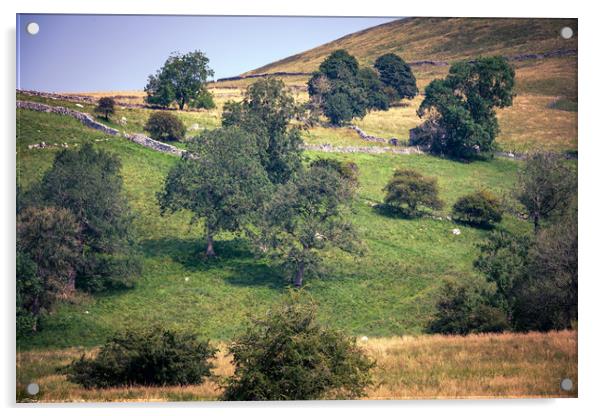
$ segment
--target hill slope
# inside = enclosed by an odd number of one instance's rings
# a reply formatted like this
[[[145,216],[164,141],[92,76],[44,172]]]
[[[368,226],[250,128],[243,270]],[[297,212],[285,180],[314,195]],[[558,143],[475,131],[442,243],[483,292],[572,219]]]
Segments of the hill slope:
[[[316,70],[322,60],[330,53],[337,49],[345,49],[357,58],[362,65],[371,65],[377,57],[386,53],[397,53],[407,61],[435,60],[446,61],[454,61],[482,55],[499,55],[511,56],[523,54],[542,53],[560,50],[577,50],[577,19],[537,19],[449,18],[427,18],[417,17],[398,20],[351,34],[304,52],[266,65],[248,72],[243,75],[279,72],[310,72]],[[571,26],[576,34],[569,40],[565,40],[558,35],[563,26]]]

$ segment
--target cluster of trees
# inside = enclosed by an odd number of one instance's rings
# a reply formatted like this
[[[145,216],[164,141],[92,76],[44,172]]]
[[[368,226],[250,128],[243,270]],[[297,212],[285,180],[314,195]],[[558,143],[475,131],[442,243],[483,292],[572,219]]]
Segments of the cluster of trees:
[[[140,271],[140,263],[135,255],[131,224],[132,214],[123,193],[120,161],[113,155],[87,144],[76,150],[66,149],[57,154],[51,167],[44,175],[41,181],[31,185],[26,192],[17,187],[17,329],[20,334],[38,330],[42,314],[52,309],[57,299],[68,299],[78,290],[93,292],[130,287]]]
[[[204,220],[207,241],[206,256],[215,257],[214,236],[221,231],[244,232],[252,239],[260,252],[269,252],[279,259],[290,272],[296,286],[301,286],[306,272],[315,271],[319,261],[319,250],[335,246],[350,251],[354,248],[352,228],[344,216],[353,196],[357,179],[351,167],[332,161],[318,161],[305,168],[301,162],[300,134],[297,127],[290,125],[298,111],[292,96],[281,81],[269,78],[260,80],[249,87],[242,103],[226,103],[222,128],[207,132],[191,140],[188,153],[169,171],[163,190],[157,195],[162,214],[185,210],[193,212],[193,221]]]
[[[167,108],[174,104],[182,111],[185,107],[194,108],[214,108],[215,104],[212,96],[206,87],[207,78],[213,76],[214,72],[208,65],[210,60],[201,51],[194,51],[186,54],[174,53],[170,55],[161,68],[153,75],[149,76],[145,90],[147,94],[146,101],[150,105]]]
[[[446,78],[433,80],[426,88],[425,97],[418,110],[418,115],[426,121],[411,131],[411,144],[423,146],[435,154],[440,154],[460,159],[469,160],[481,157],[490,157],[495,149],[494,141],[499,132],[499,128],[495,112],[496,109],[511,106],[514,94],[515,73],[512,67],[504,57],[487,57],[469,61],[457,62],[452,65]]]
[[[577,299],[578,277],[577,183],[575,170],[561,156],[547,153],[536,153],[528,158],[519,174],[516,197],[522,204],[534,227],[532,235],[517,234],[503,229],[494,231],[480,247],[480,254],[473,265],[486,277],[485,282],[446,283],[438,304],[436,316],[429,327],[432,332],[467,334],[472,332],[501,331],[509,329],[521,331],[562,329],[571,327],[577,322]]]
[[[243,333],[230,344],[229,351],[235,368],[234,374],[221,380],[224,390],[221,399],[237,401],[281,400],[353,399],[365,395],[365,389],[373,384],[372,371],[376,364],[357,346],[355,340],[342,333],[321,326],[316,320],[316,303],[302,299],[298,293],[288,296],[284,302],[270,310],[268,314],[252,322]],[[211,359],[215,358],[216,349],[210,346],[208,341],[199,341],[193,334],[156,327],[136,331],[131,330],[115,335],[103,346],[95,357],[83,356],[60,370],[71,381],[88,388],[102,388],[118,386],[145,385],[156,386],[198,384],[213,375]]]
[[[385,194],[384,203],[388,208],[396,211],[409,218],[414,218],[422,214],[425,208],[436,210],[443,208],[444,203],[439,197],[439,190],[436,178],[426,177],[416,170],[408,169],[397,169],[383,190]],[[482,228],[490,228],[502,220],[503,208],[500,200],[491,192],[484,190],[479,191],[460,197],[453,206],[453,213],[455,221]]]
[[[330,54],[321,64],[318,71],[314,73],[308,83],[308,90],[310,97],[310,107],[313,112],[321,112],[333,125],[340,125],[349,121],[354,117],[363,118],[369,110],[387,110],[392,103],[407,98],[411,99],[417,95],[416,80],[409,66],[398,56],[394,54],[387,54],[380,57],[375,61],[374,69],[370,68],[360,68],[357,59],[344,50],[337,50]]]

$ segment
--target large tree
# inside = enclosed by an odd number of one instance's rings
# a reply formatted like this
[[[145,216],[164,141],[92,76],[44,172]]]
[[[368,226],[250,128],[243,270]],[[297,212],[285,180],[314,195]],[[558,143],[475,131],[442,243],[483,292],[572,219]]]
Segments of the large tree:
[[[147,103],[164,107],[168,107],[175,102],[180,110],[187,106],[211,107],[210,96],[206,88],[207,78],[213,76],[214,72],[208,67],[209,60],[201,51],[194,51],[186,54],[174,53],[168,57],[163,66],[154,75],[150,75],[145,89]]]
[[[226,127],[233,126],[238,127],[252,134],[256,137],[261,162],[273,183],[283,183],[289,180],[301,166],[302,141],[299,128],[291,125],[291,121],[299,115],[299,109],[292,94],[281,80],[274,78],[267,78],[256,81],[249,86],[241,103],[227,102],[224,108],[222,125]]]
[[[533,222],[535,230],[538,231],[541,221],[552,217],[561,215],[569,208],[576,198],[577,194],[577,176],[575,170],[570,163],[557,154],[541,152],[537,152],[529,156],[519,171],[517,190],[517,199],[524,205],[527,210],[529,217]]]
[[[333,125],[340,125],[350,121],[354,117],[363,118],[370,109],[387,109],[389,104],[384,91],[384,86],[374,71],[368,68],[360,69],[357,59],[344,50],[336,50],[324,60],[308,82],[308,89],[312,106],[320,109]]]
[[[209,258],[215,256],[214,237],[220,231],[238,231],[253,219],[254,215],[261,211],[262,204],[269,192],[270,183],[266,173],[260,162],[259,150],[254,136],[238,128],[229,127],[214,130],[192,140],[189,146],[189,150],[169,172],[163,189],[157,195],[162,214],[184,210],[192,211],[192,223],[204,219],[207,243],[206,254]]]
[[[425,143],[433,153],[442,154],[461,159],[470,159],[480,156],[490,156],[495,148],[494,141],[499,132],[495,109],[512,105],[514,90],[514,70],[504,57],[488,57],[455,63],[451,66],[448,76],[444,79],[433,80],[425,89],[425,97],[418,110],[418,115],[427,120],[424,124],[411,132],[411,136],[429,136]]]
[[[300,287],[307,272],[314,270],[320,263],[320,251],[330,247],[337,247],[346,251],[354,251],[356,247],[355,234],[346,214],[353,192],[353,183],[333,167],[322,164],[314,164],[287,183],[280,186],[273,196],[264,213],[262,233],[262,246],[271,250],[275,257],[281,261],[287,270],[291,272],[294,285]]]
[[[376,59],[374,66],[378,71],[378,76],[380,80],[385,86],[389,88],[390,96],[391,100],[412,99],[419,93],[416,84],[416,80],[410,67],[402,58],[395,54],[390,53],[381,56]]]
[[[425,177],[420,173],[411,169],[397,169],[383,190],[386,194],[384,200],[385,204],[398,210],[409,217],[416,217],[419,213],[419,207],[423,206],[433,209],[439,209],[443,207],[443,201],[439,198],[438,193],[439,192],[436,178]]]
[[[82,252],[76,282],[77,287],[93,291],[109,288],[129,286],[139,271],[139,266],[132,255],[133,241],[132,215],[123,190],[123,180],[120,173],[121,163],[116,156],[103,150],[98,150],[88,143],[77,150],[66,149],[57,154],[52,166],[45,174],[40,184],[41,204],[52,205],[70,210],[74,215],[81,228]]]

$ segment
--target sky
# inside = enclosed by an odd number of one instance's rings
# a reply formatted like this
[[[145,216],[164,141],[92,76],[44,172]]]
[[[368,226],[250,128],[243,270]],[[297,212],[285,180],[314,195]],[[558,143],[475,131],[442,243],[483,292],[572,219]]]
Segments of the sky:
[[[81,15],[45,15],[21,14],[17,17],[17,88],[54,92],[80,92],[142,90],[149,75],[159,69],[171,52],[189,52],[197,49],[207,54],[216,79],[236,75],[317,46],[353,32],[394,20],[394,18],[275,17],[189,16]],[[28,34],[26,28],[31,21],[39,24],[39,32],[35,35]]]

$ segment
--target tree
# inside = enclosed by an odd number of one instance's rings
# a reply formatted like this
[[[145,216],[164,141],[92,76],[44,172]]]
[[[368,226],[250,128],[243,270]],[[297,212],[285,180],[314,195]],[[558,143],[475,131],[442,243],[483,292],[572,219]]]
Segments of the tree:
[[[297,172],[301,165],[301,147],[302,141],[299,128],[291,125],[291,121],[298,116],[299,110],[295,103],[294,98],[281,80],[274,78],[267,78],[256,81],[249,86],[241,103],[228,102],[224,107],[222,125],[226,127],[235,126],[253,134],[257,141],[261,163],[266,170],[270,179],[274,183],[285,183]]]
[[[438,301],[436,314],[429,324],[427,331],[431,333],[436,333],[466,335],[471,333],[492,332],[501,332],[510,328],[504,310],[491,304],[490,298],[490,290],[486,287],[473,282],[469,284],[462,284],[446,281],[442,289]]]
[[[503,211],[501,203],[497,197],[489,191],[483,190],[478,191],[464,196],[457,200],[453,207],[454,216],[457,221],[464,222],[479,227],[490,228],[496,223],[501,223]]]
[[[187,105],[193,104],[198,107],[208,104],[207,96],[209,93],[206,89],[207,78],[213,76],[214,72],[208,66],[209,60],[201,51],[194,51],[186,54],[174,53],[168,57],[161,69],[154,75],[150,75],[145,89],[147,103],[164,107],[168,107],[175,102],[181,111]]]
[[[574,169],[557,154],[538,152],[529,156],[519,172],[517,187],[517,199],[524,205],[537,233],[541,222],[554,216],[561,216],[568,208],[576,197],[577,185],[577,178]]]
[[[351,223],[346,220],[346,212],[353,194],[351,182],[342,177],[336,170],[329,167],[314,165],[277,189],[264,212],[261,236],[261,246],[271,249],[273,253],[293,275],[293,282],[296,287],[301,287],[306,273],[316,269],[320,261],[319,252],[328,247],[335,247],[351,252],[356,251],[355,236]]]
[[[384,85],[391,88],[394,92],[391,98],[395,100],[410,99],[414,98],[419,93],[416,84],[416,80],[410,67],[405,61],[395,54],[391,53],[380,56],[376,60],[374,66],[378,72],[378,77]]]
[[[355,340],[339,332],[324,328],[316,322],[316,308],[313,303],[304,301],[292,295],[281,305],[273,309],[264,317],[255,320],[242,336],[238,337],[229,347],[235,368],[234,375],[228,378],[223,396],[224,400],[307,400],[330,399],[351,399],[365,395],[365,389],[372,384],[371,370],[375,367],[375,362],[368,357],[363,350],[356,345]]]
[[[566,216],[560,221],[542,229],[536,236],[530,253],[527,276],[518,288],[513,311],[515,326],[517,330],[537,330],[542,331],[563,329],[572,327],[577,320],[578,314],[578,235],[576,215]]]
[[[418,110],[418,115],[422,118],[426,118],[428,128],[425,132],[424,126],[420,126],[411,132],[411,136],[424,136],[426,132],[430,133],[429,145],[431,152],[463,159],[471,159],[481,156],[490,156],[495,148],[494,141],[499,131],[495,109],[511,106],[514,93],[514,71],[504,57],[487,57],[474,60],[455,63],[451,66],[448,76],[444,79],[433,80],[425,89],[425,97]]]
[[[211,375],[212,364],[208,360],[215,357],[216,350],[209,345],[208,341],[199,341],[196,335],[157,326],[136,330],[129,330],[115,335],[104,344],[94,358],[89,358],[84,355],[61,370],[66,375],[68,380],[88,388],[101,388],[138,385],[157,386],[200,384]]]
[[[91,291],[131,286],[133,281],[140,271],[140,266],[134,254],[132,215],[123,190],[123,180],[120,174],[121,164],[117,157],[103,150],[96,150],[91,144],[85,144],[77,150],[65,149],[57,154],[52,166],[43,177],[40,186],[41,203],[67,209],[73,213],[81,229],[80,233],[82,245],[81,255],[76,280],[77,287]]]
[[[399,210],[409,217],[416,217],[419,213],[419,205],[433,209],[442,209],[443,203],[438,196],[438,188],[436,179],[425,177],[417,171],[409,169],[397,169],[392,177],[383,190],[386,194],[384,201],[385,204]]]
[[[152,112],[143,129],[149,132],[152,139],[163,141],[181,141],[185,138],[186,128],[181,120],[175,115],[166,111],[159,112]]]
[[[62,208],[44,207],[46,208],[25,208],[18,214],[17,222],[17,314],[26,317],[31,325],[30,330],[36,331],[40,315],[46,310],[50,309],[56,299],[70,296],[75,290],[75,277],[81,248],[80,237],[80,227],[76,219],[70,211]]]
[[[321,64],[318,71],[314,73],[308,82],[308,90],[310,97],[310,107],[320,109],[333,125],[341,125],[356,117],[362,118],[370,109],[387,109],[389,105],[388,99],[385,93],[383,84],[374,71],[368,68],[360,69],[357,59],[344,50],[336,50],[327,57]]]
[[[265,171],[261,165],[259,152],[255,138],[246,132],[236,128],[229,127],[213,130],[191,140],[187,153],[171,168],[165,181],[164,189],[157,194],[162,214],[184,210],[192,211],[192,223],[204,219],[207,242],[206,256],[211,257],[215,256],[214,245],[214,235],[220,231],[239,231],[260,211],[271,185]]]
[[[97,105],[95,108],[95,112],[103,115],[106,120],[109,120],[109,116],[115,113],[115,102],[113,98],[109,97],[103,97],[98,100]]]

